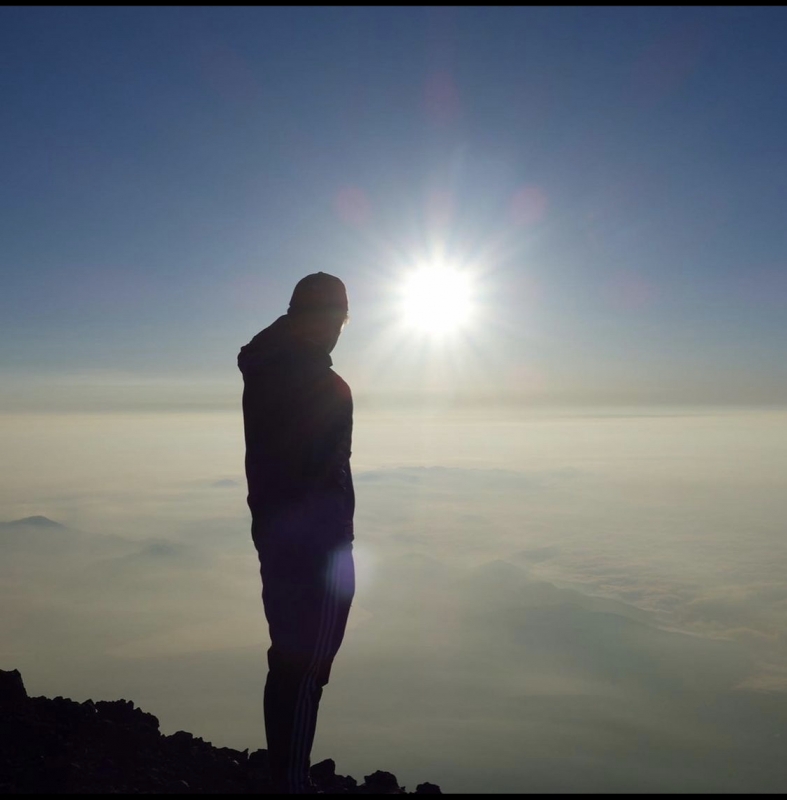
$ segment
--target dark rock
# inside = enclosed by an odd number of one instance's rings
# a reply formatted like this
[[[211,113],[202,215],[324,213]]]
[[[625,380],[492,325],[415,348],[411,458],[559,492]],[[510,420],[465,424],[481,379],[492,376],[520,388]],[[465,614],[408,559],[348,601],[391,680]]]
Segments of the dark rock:
[[[181,730],[180,730],[164,738],[174,747],[181,749],[190,749],[194,741],[194,737],[191,733]]]
[[[240,751],[225,747],[214,748],[217,755],[239,764],[246,761],[248,758],[248,750]]]
[[[336,774],[335,767],[335,763],[333,759],[327,759],[314,765],[310,769],[310,778],[317,792],[329,794],[344,794],[357,792],[357,783],[355,779],[349,776],[344,776]]]
[[[127,700],[76,702],[67,698],[28,697],[19,671],[0,671],[0,794],[36,793],[105,794],[175,793],[216,794],[272,794],[267,750],[262,749],[251,752],[216,746],[182,729],[168,736],[160,734],[158,719]],[[393,774],[379,771],[367,776],[362,787],[351,777],[336,774],[336,764],[329,758],[311,767],[310,774],[314,792],[329,794],[405,794]],[[440,793],[439,786],[421,783],[415,793]]]
[[[17,669],[9,671],[0,670],[0,709],[6,710],[22,708],[26,703],[28,696],[20,673]]]
[[[257,793],[267,793],[271,791],[271,787],[268,762],[268,754],[266,749],[259,749],[248,755],[246,762],[246,784],[250,792]]]
[[[404,789],[398,785],[396,777],[391,773],[383,771],[377,771],[369,775],[364,777],[364,784],[359,788],[363,793],[384,794],[394,794],[405,793]]]
[[[266,749],[259,749],[248,755],[248,766],[251,768],[267,770],[268,768],[268,754]]]
[[[313,781],[318,784],[329,782],[334,779],[336,774],[335,769],[335,763],[333,759],[326,759],[310,767],[310,776]]]
[[[147,726],[157,731],[159,728],[159,721],[154,715],[147,713],[135,707],[133,701],[119,700],[117,701],[100,701],[95,704],[96,709],[101,716],[114,722],[122,724],[137,724],[143,726]]]

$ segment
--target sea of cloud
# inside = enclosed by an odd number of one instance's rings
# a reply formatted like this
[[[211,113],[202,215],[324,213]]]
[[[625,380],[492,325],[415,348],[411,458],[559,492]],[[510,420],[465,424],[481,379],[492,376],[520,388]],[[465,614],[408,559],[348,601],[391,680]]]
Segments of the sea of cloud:
[[[787,412],[761,409],[598,409],[357,411],[353,458],[357,499],[355,555],[359,584],[347,634],[323,700],[313,758],[335,758],[339,771],[359,777],[379,768],[393,771],[409,789],[427,779],[450,791],[775,791],[787,788],[784,740],[787,730]],[[126,697],[159,717],[165,733],[185,728],[219,745],[255,749],[264,745],[262,706],[267,635],[245,501],[242,428],[237,412],[178,414],[17,414],[0,417],[0,521],[43,515],[63,526],[0,524],[0,668],[21,670],[30,694],[100,699]]]

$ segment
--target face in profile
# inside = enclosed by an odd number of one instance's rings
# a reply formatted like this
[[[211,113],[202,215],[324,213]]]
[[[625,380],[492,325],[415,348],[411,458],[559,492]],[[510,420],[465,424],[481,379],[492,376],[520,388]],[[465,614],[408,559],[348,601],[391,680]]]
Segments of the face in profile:
[[[339,338],[349,322],[349,316],[346,314],[335,314],[334,312],[330,321],[326,323],[327,345],[327,352],[331,353],[337,343]]]

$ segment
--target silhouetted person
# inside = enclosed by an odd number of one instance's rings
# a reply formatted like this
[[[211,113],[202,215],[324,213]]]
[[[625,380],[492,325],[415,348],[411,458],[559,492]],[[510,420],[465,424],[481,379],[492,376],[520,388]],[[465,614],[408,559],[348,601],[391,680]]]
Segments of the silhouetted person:
[[[348,304],[345,286],[338,278],[321,272],[304,277],[296,286],[287,313],[257,335],[239,352],[238,363],[244,379],[243,406],[249,507],[252,515],[252,537],[259,556],[262,585],[262,598],[270,634],[269,667],[264,696],[264,715],[271,775],[277,792],[301,793],[307,790],[310,753],[314,739],[319,702],[334,659],[342,641],[355,587],[352,552],[354,496],[350,466],[352,423],[352,399],[349,387],[332,369],[331,353],[347,321]]]

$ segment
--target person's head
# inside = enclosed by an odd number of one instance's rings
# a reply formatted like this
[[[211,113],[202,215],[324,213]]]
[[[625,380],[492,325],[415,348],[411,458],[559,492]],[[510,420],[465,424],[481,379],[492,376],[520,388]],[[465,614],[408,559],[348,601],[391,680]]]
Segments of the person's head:
[[[330,353],[333,349],[348,319],[348,300],[345,286],[340,279],[323,272],[318,272],[306,276],[298,282],[294,289],[287,313],[297,334],[311,340]]]

